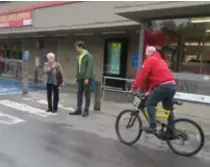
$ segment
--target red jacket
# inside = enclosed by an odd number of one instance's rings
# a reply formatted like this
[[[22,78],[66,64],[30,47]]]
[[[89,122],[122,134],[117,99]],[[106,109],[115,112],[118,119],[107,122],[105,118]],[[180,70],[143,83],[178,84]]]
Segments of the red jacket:
[[[167,82],[171,82],[169,81],[175,82],[175,79],[172,74],[166,62],[162,59],[160,54],[158,53],[160,52],[155,52],[147,58],[145,60],[140,71],[137,76],[135,81],[132,86],[132,90],[134,90],[134,91],[139,87],[145,86],[145,81],[148,81],[148,84],[149,90],[152,90],[159,85],[164,83]]]

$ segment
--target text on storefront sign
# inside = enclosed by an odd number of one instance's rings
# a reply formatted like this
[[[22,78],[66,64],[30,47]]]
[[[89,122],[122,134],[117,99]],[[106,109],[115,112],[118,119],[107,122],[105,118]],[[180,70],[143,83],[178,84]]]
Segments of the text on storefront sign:
[[[4,15],[0,15],[0,28],[6,28],[19,27],[28,26],[32,25],[32,13],[31,11],[28,11],[24,12],[16,13]]]

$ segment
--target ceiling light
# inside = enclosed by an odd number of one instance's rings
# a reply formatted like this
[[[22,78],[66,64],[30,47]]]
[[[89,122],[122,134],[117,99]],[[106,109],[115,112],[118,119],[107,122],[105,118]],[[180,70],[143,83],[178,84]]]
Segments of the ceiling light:
[[[94,35],[94,33],[75,33],[72,35],[79,36],[83,36]]]
[[[103,32],[100,34],[105,35],[118,34],[125,34],[127,32],[125,31],[112,31],[108,32]]]
[[[67,34],[56,34],[52,36],[56,37],[65,37],[69,35]]]
[[[210,22],[210,17],[206,17],[202,18],[194,18],[190,19],[190,22],[193,23],[205,23]]]

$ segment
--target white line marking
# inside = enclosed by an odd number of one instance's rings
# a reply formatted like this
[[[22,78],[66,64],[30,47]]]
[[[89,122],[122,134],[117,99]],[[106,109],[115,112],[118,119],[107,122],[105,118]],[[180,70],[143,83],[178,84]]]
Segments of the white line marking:
[[[43,99],[39,100],[35,100],[27,97],[25,97],[21,99],[28,101],[36,101],[34,102],[42,104],[47,105],[47,101]],[[58,104],[58,107],[64,110],[71,111],[69,112],[73,112],[76,110],[72,107],[66,107],[61,104]]]
[[[32,114],[43,117],[46,117],[52,115],[51,113],[48,113],[44,110],[37,108],[29,106],[25,104],[18,103],[13,101],[7,100],[1,100],[0,103],[1,104],[8,107],[18,110]]]
[[[65,110],[73,112],[75,109],[71,107],[66,107],[61,104],[59,104],[59,108]],[[43,99],[36,101],[38,103],[47,105],[47,101],[45,100],[41,100]]]
[[[41,104],[47,105],[47,101],[42,99],[40,100],[34,100],[30,98],[24,97],[26,98],[22,98],[23,100],[30,101],[34,101]],[[73,112],[76,110],[74,108],[70,107],[66,107],[61,104],[59,104],[59,108],[63,109],[64,110],[71,111],[69,112]]]
[[[0,112],[0,124],[5,124],[9,125],[21,123],[26,121],[24,120],[10,115],[5,114]]]

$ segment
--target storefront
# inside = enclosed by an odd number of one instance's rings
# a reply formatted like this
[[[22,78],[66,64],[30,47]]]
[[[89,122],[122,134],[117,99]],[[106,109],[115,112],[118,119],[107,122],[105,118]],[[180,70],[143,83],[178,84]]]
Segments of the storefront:
[[[0,42],[6,47],[8,43],[9,50],[4,47],[1,55],[3,60],[6,59],[11,62],[11,58],[8,58],[9,52],[14,43],[19,42],[22,53],[26,50],[30,53],[28,62],[29,70],[28,68],[29,79],[33,81],[38,72],[38,81],[42,81],[44,77],[43,70],[43,65],[46,60],[46,54],[49,52],[54,52],[57,58],[62,65],[65,73],[66,82],[75,84],[74,79],[76,71],[76,56],[77,54],[74,47],[74,42],[78,40],[83,40],[94,57],[95,67],[95,72],[97,80],[103,81],[103,76],[110,76],[126,78],[131,78],[135,77],[136,71],[136,67],[133,67],[131,63],[131,54],[138,52],[138,45],[139,35],[137,31],[139,28],[139,23],[119,16],[113,12],[116,5],[123,2],[78,2],[74,1],[37,2],[29,2],[10,2],[1,4],[0,9]],[[108,84],[117,87],[123,85],[119,82],[113,81]],[[9,73],[11,72],[4,68],[3,72]],[[97,11],[92,11],[93,8],[99,11]],[[96,12],[101,13],[96,16]]]
[[[209,8],[210,4],[209,2],[182,2],[181,5],[177,2],[156,2],[149,2],[143,5],[139,2],[138,4],[129,5],[128,7],[120,6],[116,9],[116,13],[127,18],[137,21],[138,20],[142,25],[140,29],[141,35],[145,37],[139,41],[140,45],[140,59],[143,59],[143,52],[146,45],[154,45],[159,50],[161,54],[167,62],[177,79],[179,93],[176,96],[181,99],[199,102],[210,103],[210,13],[207,9]]]

